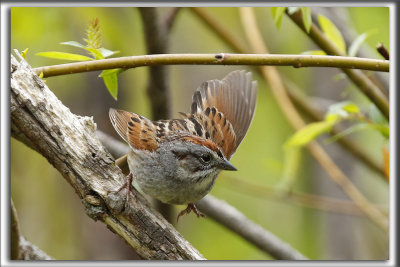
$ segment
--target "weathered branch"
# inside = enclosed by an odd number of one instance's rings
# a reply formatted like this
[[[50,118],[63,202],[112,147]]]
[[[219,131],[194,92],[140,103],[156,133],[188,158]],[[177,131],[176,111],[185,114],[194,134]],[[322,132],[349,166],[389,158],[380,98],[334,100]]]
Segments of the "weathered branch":
[[[12,136],[17,135],[19,140],[29,140],[29,144],[34,144],[34,149],[46,158],[64,177],[72,186],[84,204],[87,214],[92,218],[103,222],[114,232],[120,236],[144,259],[205,259],[202,255],[187,241],[156,211],[137,193],[136,198],[131,197],[128,209],[121,213],[124,202],[123,191],[119,195],[114,191],[123,184],[124,176],[120,170],[115,166],[114,161],[99,141],[95,133],[96,126],[91,118],[78,116],[71,113],[36,75],[24,60],[18,61],[11,55],[11,102],[10,106],[11,114]]]
[[[384,94],[369,78],[359,70],[350,69],[346,68],[342,68],[342,70],[355,85],[373,102],[387,119],[389,119],[389,103],[388,99]],[[322,32],[315,24],[312,24],[309,33],[307,34],[314,42],[316,44],[329,55],[344,56],[344,53],[339,50]],[[301,11],[291,14],[287,14],[305,33],[308,33],[304,26],[302,20]]]
[[[211,195],[209,195],[195,203],[197,207],[208,216],[239,235],[251,243],[272,256],[276,259],[283,260],[307,260],[307,258],[287,244],[271,233],[267,231],[257,224],[247,218],[235,208],[224,201],[219,200]]]
[[[305,67],[325,67],[359,69],[389,72],[389,62],[385,60],[369,59],[355,57],[335,56],[309,55],[293,55],[271,54],[241,54],[221,53],[219,54],[171,54],[151,55],[133,56],[72,63],[35,68],[34,70],[38,75],[43,72],[43,78],[47,77],[84,72],[118,68],[122,68],[126,69],[144,66],[167,65],[260,65],[283,66],[292,66],[296,68]]]

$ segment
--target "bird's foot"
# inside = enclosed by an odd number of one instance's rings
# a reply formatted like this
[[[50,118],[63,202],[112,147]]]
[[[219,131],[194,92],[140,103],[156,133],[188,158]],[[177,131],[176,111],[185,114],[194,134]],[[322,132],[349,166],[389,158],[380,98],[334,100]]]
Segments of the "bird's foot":
[[[194,203],[189,203],[187,206],[187,208],[183,210],[178,214],[177,219],[177,223],[178,221],[180,216],[185,215],[183,214],[188,214],[192,211],[196,214],[198,218],[203,217],[207,217],[197,209]]]

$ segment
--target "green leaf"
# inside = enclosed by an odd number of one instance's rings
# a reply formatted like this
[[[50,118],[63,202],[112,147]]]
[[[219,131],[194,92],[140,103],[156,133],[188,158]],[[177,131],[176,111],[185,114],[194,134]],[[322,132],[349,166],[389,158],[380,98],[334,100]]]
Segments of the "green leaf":
[[[289,7],[287,8],[289,15],[291,15],[297,12],[300,8],[301,7]]]
[[[346,46],[343,38],[340,32],[334,24],[326,17],[322,15],[318,15],[318,20],[322,30],[331,41],[336,45],[339,50],[345,54],[346,52]]]
[[[302,20],[307,33],[309,33],[312,24],[311,9],[308,7],[301,7],[302,15]]]
[[[285,149],[290,148],[296,147],[303,146],[307,144],[322,134],[330,131],[335,124],[336,124],[337,120],[326,120],[328,121],[324,121],[311,123],[307,125],[295,133],[284,145]]]
[[[109,57],[118,53],[120,52],[118,51],[112,51],[105,48],[99,48],[98,50],[102,55],[105,58]]]
[[[280,29],[281,26],[282,16],[286,9],[286,7],[271,7],[271,11],[273,15],[274,21],[277,28]]]
[[[356,56],[356,55],[358,51],[361,46],[369,36],[377,32],[377,30],[376,29],[363,33],[356,38],[352,43],[349,48],[348,52],[348,56],[352,56],[350,57]]]
[[[65,42],[61,42],[60,44],[67,45],[80,48],[85,49],[87,49],[85,48],[87,47],[82,44],[78,42],[74,41],[69,41]]]
[[[326,52],[322,50],[308,50],[310,51],[305,51],[300,54],[307,55],[326,55]]]
[[[117,76],[120,70],[123,71],[120,69],[113,69],[111,70],[105,70],[98,76],[101,77],[102,77],[105,84],[109,92],[114,99],[117,100],[118,88],[118,80]]]
[[[59,52],[54,51],[50,51],[48,52],[42,52],[36,53],[36,55],[51,58],[64,60],[79,61],[84,61],[93,60],[93,58],[87,57],[82,55],[69,53]]]
[[[341,102],[331,105],[328,110],[327,116],[332,114],[337,115],[342,118],[346,118],[351,114],[356,114],[360,112],[360,111],[357,105],[354,103],[350,101],[345,101]]]

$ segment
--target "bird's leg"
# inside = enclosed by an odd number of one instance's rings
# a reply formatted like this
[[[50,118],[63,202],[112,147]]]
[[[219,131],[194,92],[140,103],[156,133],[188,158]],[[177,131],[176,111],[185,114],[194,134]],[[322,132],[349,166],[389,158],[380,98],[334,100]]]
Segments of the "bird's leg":
[[[194,203],[189,203],[186,208],[186,209],[183,210],[178,214],[177,219],[177,223],[178,221],[180,216],[185,215],[183,214],[188,214],[192,211],[196,214],[198,218],[203,217],[205,217],[205,215],[199,211],[196,207]]]
[[[130,196],[130,192],[132,191],[133,195],[134,193],[132,189],[133,186],[132,185],[133,176],[131,172],[126,176],[126,178],[125,183],[119,188],[116,191],[118,194],[122,189],[127,188],[126,192],[125,201],[125,210],[127,207],[129,202]]]

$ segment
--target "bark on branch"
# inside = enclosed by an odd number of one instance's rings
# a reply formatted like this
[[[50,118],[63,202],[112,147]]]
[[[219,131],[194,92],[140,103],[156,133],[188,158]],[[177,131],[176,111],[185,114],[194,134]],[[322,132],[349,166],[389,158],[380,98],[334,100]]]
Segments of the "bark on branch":
[[[202,255],[187,241],[156,211],[138,194],[136,198],[131,197],[128,209],[122,213],[124,190],[117,194],[113,192],[123,184],[124,176],[119,168],[114,164],[114,160],[95,135],[96,125],[91,118],[72,114],[38,77],[23,59],[19,62],[11,55],[11,83],[10,102],[12,136],[25,143],[45,157],[64,177],[72,186],[84,204],[86,212],[91,218],[104,222],[108,228],[120,236],[144,259],[169,259],[173,260],[182,259],[205,259]]]

